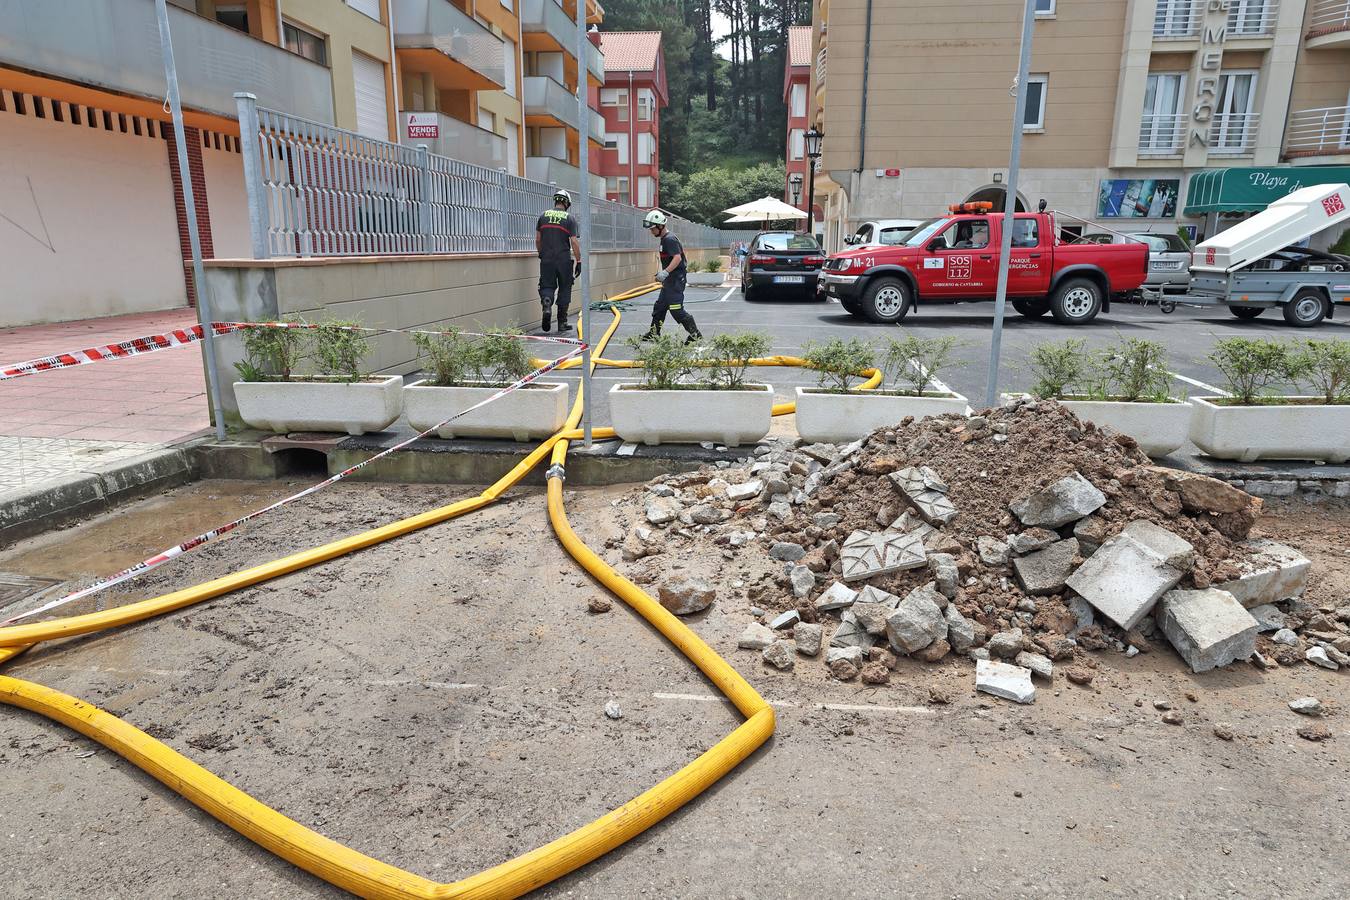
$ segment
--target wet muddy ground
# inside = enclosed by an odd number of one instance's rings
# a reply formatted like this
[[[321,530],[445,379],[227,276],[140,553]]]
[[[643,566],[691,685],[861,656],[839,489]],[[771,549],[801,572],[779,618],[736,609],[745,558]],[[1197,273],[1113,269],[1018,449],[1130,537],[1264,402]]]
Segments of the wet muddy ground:
[[[779,730],[769,744],[709,792],[637,840],[540,892],[544,896],[604,897],[925,896],[1345,896],[1350,880],[1344,849],[1350,839],[1350,675],[1303,666],[1265,674],[1246,664],[1195,676],[1166,648],[1130,659],[1107,652],[1092,686],[1044,685],[1028,708],[974,695],[970,663],[902,664],[890,686],[868,687],[767,670],[756,653],[734,649],[750,603],[731,590],[691,624],[777,707]],[[258,587],[110,633],[44,646],[9,664],[4,674],[48,684],[119,715],[299,822],[361,851],[436,880],[451,881],[538,846],[624,802],[705,750],[740,720],[693,668],[621,603],[604,615],[587,613],[587,600],[601,593],[552,539],[541,491],[524,490],[481,512]],[[324,897],[339,892],[248,842],[102,747],[34,714],[0,707],[0,840],[9,897]],[[107,573],[289,490],[286,485],[204,482],[0,552],[0,571],[66,579]],[[339,484],[104,596],[102,603],[152,596],[455,500],[472,492],[452,487]],[[1314,594],[1350,600],[1350,510],[1302,504],[1270,510],[1259,530],[1298,546],[1315,561]],[[598,550],[620,533],[611,504],[623,487],[568,492],[573,526]],[[1313,744],[1295,735],[1306,722],[1285,704],[1303,695],[1326,703],[1332,740]],[[739,579],[740,563],[669,555],[667,564]],[[1152,701],[1169,698],[1183,714],[1182,726],[1164,725]],[[933,684],[953,695],[948,706],[927,703]],[[1213,736],[1217,722],[1232,725],[1232,743]],[[622,719],[604,717],[608,700],[622,705]]]

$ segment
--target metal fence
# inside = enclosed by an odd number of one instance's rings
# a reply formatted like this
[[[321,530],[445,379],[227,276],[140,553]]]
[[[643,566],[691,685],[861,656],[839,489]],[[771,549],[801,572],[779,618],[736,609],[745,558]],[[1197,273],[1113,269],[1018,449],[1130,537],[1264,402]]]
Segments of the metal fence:
[[[533,250],[537,217],[552,205],[553,186],[414,148],[369,138],[359,134],[257,106],[253,96],[239,93],[236,97],[254,258],[371,255],[492,253]],[[645,210],[592,197],[592,249],[653,249],[653,240],[641,226]],[[670,227],[689,248],[724,248],[754,232],[724,231],[670,215]]]

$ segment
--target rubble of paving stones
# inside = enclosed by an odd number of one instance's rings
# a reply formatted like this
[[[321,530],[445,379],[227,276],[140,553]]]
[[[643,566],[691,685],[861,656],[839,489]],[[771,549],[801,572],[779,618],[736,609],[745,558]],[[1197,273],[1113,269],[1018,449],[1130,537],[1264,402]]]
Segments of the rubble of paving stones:
[[[1247,538],[1263,502],[1217,479],[1154,466],[1131,438],[1086,422],[1055,402],[1026,400],[968,417],[950,414],[878,430],[863,440],[840,446],[769,439],[744,460],[656,478],[630,500],[635,522],[618,546],[637,583],[655,584],[666,606],[679,614],[700,610],[714,592],[706,583],[692,590],[676,559],[719,553],[728,561],[750,558],[767,563],[769,572],[745,581],[717,579],[717,591],[744,597],[758,613],[739,643],[781,671],[793,668],[793,654],[815,657],[834,678],[882,684],[901,655],[929,662],[961,657],[1010,665],[1038,678],[1090,684],[1093,652],[1112,650],[1131,656],[1171,642],[1196,672],[1245,659],[1262,668],[1308,664],[1350,672],[1350,599],[1337,608],[1318,608],[1296,596],[1255,604],[1260,591],[1280,593],[1307,571],[1286,566],[1267,583],[1247,578],[1229,594],[1220,588],[1271,557],[1282,563],[1298,551]],[[1125,572],[1124,606],[1118,583]]]

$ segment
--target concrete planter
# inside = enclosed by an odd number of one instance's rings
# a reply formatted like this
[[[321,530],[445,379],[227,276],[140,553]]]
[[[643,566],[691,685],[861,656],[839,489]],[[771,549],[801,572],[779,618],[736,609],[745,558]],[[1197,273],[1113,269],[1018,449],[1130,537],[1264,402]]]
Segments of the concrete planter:
[[[745,390],[733,391],[711,390],[644,390],[633,384],[617,384],[608,395],[613,428],[624,441],[656,445],[662,443],[694,443],[716,441],[731,446],[756,442],[766,436],[770,428],[774,396],[772,386],[767,384],[748,384]]]
[[[724,271],[710,273],[706,272],[688,273],[687,278],[687,284],[694,286],[723,286],[726,275]]]
[[[878,428],[894,426],[909,415],[918,419],[950,413],[964,414],[969,406],[967,398],[955,393],[920,397],[887,395],[861,391],[847,394],[824,393],[812,388],[796,387],[796,426],[800,437],[811,442],[844,443],[858,439]]]
[[[1187,402],[1164,403],[1082,400],[1063,400],[1063,405],[1072,410],[1079,418],[1092,421],[1100,426],[1106,426],[1134,438],[1142,451],[1151,457],[1161,457],[1173,452],[1183,446],[1188,438],[1194,408]]]
[[[1318,460],[1340,464],[1350,460],[1350,405],[1299,404],[1295,405],[1221,406],[1211,402],[1215,398],[1193,397],[1189,401],[1194,407],[1189,439],[1207,455],[1217,458],[1249,462],[1261,459],[1285,459]],[[1289,397],[1281,399],[1310,399],[1299,397]]]
[[[251,427],[278,433],[297,431],[342,432],[352,435],[383,431],[398,420],[402,412],[402,377],[388,376],[348,384],[329,377],[289,382],[235,382],[233,387],[241,419]]]
[[[569,391],[569,384],[558,382],[537,382],[514,391],[439,428],[436,433],[439,438],[505,438],[520,441],[549,437],[561,428],[566,420]],[[433,385],[424,380],[404,387],[404,407],[410,425],[419,432],[432,427],[498,392],[500,388],[470,386],[448,387]]]

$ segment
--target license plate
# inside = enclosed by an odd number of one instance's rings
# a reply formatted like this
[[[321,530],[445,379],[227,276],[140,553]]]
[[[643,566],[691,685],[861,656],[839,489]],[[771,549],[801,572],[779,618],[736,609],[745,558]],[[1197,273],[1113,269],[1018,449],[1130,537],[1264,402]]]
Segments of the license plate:
[[[1158,261],[1153,263],[1153,268],[1157,270],[1179,270],[1181,267],[1181,263],[1177,261]]]
[[[804,276],[796,275],[780,275],[773,278],[774,283],[789,284],[804,284]]]

